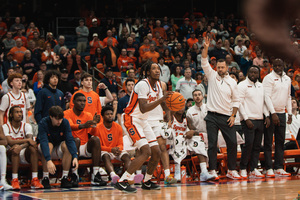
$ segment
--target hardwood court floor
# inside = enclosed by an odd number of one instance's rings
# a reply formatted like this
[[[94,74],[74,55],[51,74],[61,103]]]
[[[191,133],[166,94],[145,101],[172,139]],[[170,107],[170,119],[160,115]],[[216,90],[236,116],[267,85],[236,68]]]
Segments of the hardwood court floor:
[[[293,177],[291,178],[281,178],[257,180],[231,181],[225,179],[219,182],[213,182],[197,184],[196,183],[184,184],[177,184],[166,187],[161,184],[161,190],[151,191],[146,191],[139,188],[136,194],[127,194],[117,190],[110,186],[101,188],[97,187],[82,187],[74,189],[64,189],[56,188],[49,190],[23,190],[20,192],[0,192],[0,200],[15,200],[19,199],[23,200],[38,199],[46,199],[53,200],[57,199],[72,200],[86,200],[90,199],[97,200],[149,200],[172,199],[201,199],[205,200],[209,199],[236,200],[270,200],[268,199],[290,200],[297,199],[298,193],[300,190],[300,177]]]

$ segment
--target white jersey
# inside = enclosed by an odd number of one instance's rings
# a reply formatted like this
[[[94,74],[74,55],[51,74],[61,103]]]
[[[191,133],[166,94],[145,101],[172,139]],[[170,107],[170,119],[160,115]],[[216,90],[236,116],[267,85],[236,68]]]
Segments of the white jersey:
[[[0,108],[0,110],[5,112],[4,118],[4,122],[5,124],[8,120],[9,114],[9,109],[14,106],[18,106],[22,109],[23,113],[23,119],[22,121],[26,123],[27,109],[31,108],[30,107],[30,101],[29,101],[27,96],[22,92],[21,91],[18,97],[17,97],[10,91],[2,97]]]
[[[124,113],[129,115],[140,119],[147,120],[150,112],[143,113],[140,111],[138,99],[147,99],[147,103],[150,103],[155,101],[161,98],[162,96],[162,89],[159,81],[156,82],[154,87],[151,86],[148,79],[147,78],[140,81],[136,84],[132,93],[131,94],[129,102],[126,108],[125,109]]]
[[[161,105],[159,105],[152,110],[148,112],[148,121],[158,121],[163,120],[163,110]],[[163,96],[163,92],[160,81],[159,83],[159,97],[158,99],[162,97]]]
[[[28,123],[21,122],[20,128],[16,129],[12,126],[10,122],[5,123],[7,124],[2,125],[3,131],[5,136],[9,136],[13,139],[16,140],[21,139],[25,139],[27,135],[32,134],[32,128],[30,124]]]

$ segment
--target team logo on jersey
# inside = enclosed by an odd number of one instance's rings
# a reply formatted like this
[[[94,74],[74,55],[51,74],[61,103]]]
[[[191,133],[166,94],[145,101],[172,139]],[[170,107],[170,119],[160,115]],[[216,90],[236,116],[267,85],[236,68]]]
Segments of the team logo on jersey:
[[[112,134],[108,134],[108,141],[112,141],[113,137],[112,139]]]
[[[193,145],[193,147],[197,147],[198,146],[198,142],[195,141]]]
[[[133,128],[130,128],[128,131],[131,136],[135,135],[135,132]]]
[[[92,97],[87,97],[87,101],[88,99],[87,103],[91,104],[92,102]]]

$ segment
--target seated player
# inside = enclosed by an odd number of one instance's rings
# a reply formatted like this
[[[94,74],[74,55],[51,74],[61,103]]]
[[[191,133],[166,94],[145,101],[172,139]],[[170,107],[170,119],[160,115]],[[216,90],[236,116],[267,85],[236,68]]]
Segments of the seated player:
[[[101,154],[101,150],[100,141],[98,137],[93,137],[93,136],[89,138],[89,134],[94,126],[95,127],[100,120],[100,116],[95,114],[94,116],[88,112],[84,111],[86,104],[86,98],[84,94],[79,92],[74,95],[73,100],[74,105],[72,109],[69,109],[63,112],[65,117],[69,122],[71,127],[73,137],[74,137],[79,154],[80,157],[91,158],[93,163],[93,168],[92,179],[91,184],[95,186],[102,186],[106,185],[106,182],[102,180],[99,172],[100,166]],[[77,169],[72,169],[73,172],[71,178],[72,183],[74,187],[78,187],[78,177],[79,177]]]
[[[7,141],[4,134],[2,129],[0,127],[0,162],[1,160],[0,165],[1,178],[0,181],[0,190],[11,190],[12,188],[12,186],[7,183],[6,178],[7,160],[6,149]]]
[[[120,178],[114,171],[113,164],[112,166],[111,160],[116,159],[124,162],[124,167],[126,171],[130,163],[131,163],[131,159],[127,151],[123,150],[123,134],[122,127],[114,121],[113,116],[113,108],[110,106],[106,106],[102,108],[101,114],[103,121],[99,124],[98,124],[97,128],[92,131],[94,136],[99,136],[101,143],[101,157],[104,163],[107,173],[110,174],[113,183],[116,183]],[[137,182],[141,181],[144,175],[138,175],[142,177]]]
[[[18,106],[14,106],[10,108],[8,121],[6,124],[2,125],[3,131],[5,135],[7,140],[8,146],[7,154],[12,164],[12,186],[14,190],[20,190],[21,188],[19,184],[18,176],[18,172],[19,164],[27,164],[31,163],[32,175],[31,188],[36,189],[40,189],[44,188],[40,182],[38,178],[38,152],[36,147],[36,143],[33,138],[32,128],[30,124],[22,122],[23,118],[23,113],[22,109]]]
[[[76,146],[68,120],[64,118],[64,113],[61,107],[57,106],[52,106],[49,110],[49,116],[44,118],[39,122],[37,140],[38,144],[38,149],[40,153],[42,158],[43,170],[43,176],[42,183],[45,189],[49,189],[51,188],[49,180],[49,172],[54,175],[56,171],[56,167],[51,159],[62,159],[62,166],[63,170],[61,182],[61,188],[72,188],[72,183],[67,179],[68,175],[72,162],[72,164],[76,170],[78,167],[78,158]]]
[[[169,135],[169,139],[168,143],[170,144],[171,148],[169,149],[169,153],[172,157],[176,163],[175,166],[175,174],[174,179],[181,180],[180,173],[180,164],[183,159],[188,155],[188,151],[191,154],[196,154],[200,162],[201,173],[200,176],[200,181],[205,181],[214,180],[216,177],[210,174],[209,175],[206,164],[207,160],[207,152],[205,149],[205,145],[202,134],[196,131],[196,128],[192,124],[188,122],[184,115],[185,107],[180,110],[175,112],[171,126],[167,131],[168,135]]]

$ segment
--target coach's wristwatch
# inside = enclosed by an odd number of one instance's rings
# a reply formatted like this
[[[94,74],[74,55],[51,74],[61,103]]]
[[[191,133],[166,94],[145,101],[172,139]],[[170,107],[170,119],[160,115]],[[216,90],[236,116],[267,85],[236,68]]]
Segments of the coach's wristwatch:
[[[230,116],[236,118],[236,115],[233,114]]]

